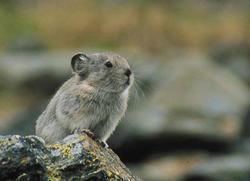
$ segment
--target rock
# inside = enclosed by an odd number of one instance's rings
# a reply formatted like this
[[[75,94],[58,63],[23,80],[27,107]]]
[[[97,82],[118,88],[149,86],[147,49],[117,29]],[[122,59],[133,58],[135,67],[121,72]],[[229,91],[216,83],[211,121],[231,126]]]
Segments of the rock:
[[[186,152],[188,153],[176,154],[172,154],[165,156],[159,156],[156,158],[152,158],[143,162],[144,163],[137,164],[133,164],[131,167],[132,171],[138,175],[144,180],[151,181],[156,181],[154,180],[161,181],[181,181],[188,172],[201,163],[206,159],[206,155],[202,153],[196,152],[192,153],[191,151],[190,153]]]
[[[152,181],[156,180],[159,181],[171,180],[180,181],[249,181],[250,177],[249,175],[250,167],[250,158],[249,153],[238,152],[236,151],[229,154],[219,155],[221,156],[211,154],[204,152],[199,151],[197,152],[189,152],[185,151],[185,152],[169,154],[168,155],[154,156],[141,163],[133,164],[130,167],[135,174],[140,176],[143,180]]]
[[[0,57],[0,69],[2,76],[2,80],[0,80],[0,87],[3,87],[7,90],[13,91],[18,90],[18,93],[25,91],[26,94],[30,94],[38,96],[51,96],[62,83],[69,77],[70,73],[70,65],[71,53],[62,53],[58,52],[56,53],[42,53],[30,54],[26,53],[20,54],[7,54]]]
[[[111,149],[102,147],[100,143],[93,140],[85,134],[75,134],[67,137],[62,141],[51,145],[45,145],[43,140],[36,136],[27,136],[23,137],[15,135],[16,136],[0,136],[0,180],[141,180],[132,174],[119,159]]]
[[[38,39],[38,37],[32,36],[23,36],[19,37],[10,42],[7,46],[7,51],[11,53],[16,52],[14,53],[31,52],[38,52],[47,50],[47,48],[44,43],[43,43],[41,39]]]
[[[123,148],[122,145],[126,146],[137,144],[141,144],[143,148],[143,153],[164,152],[173,150],[175,146],[177,150],[190,149],[205,149],[211,151],[224,150],[240,137],[242,126],[242,118],[245,113],[245,109],[249,103],[250,98],[249,89],[245,83],[231,72],[226,69],[222,68],[205,57],[200,55],[187,55],[187,56],[174,59],[165,63],[159,63],[153,75],[157,77],[151,93],[147,95],[145,99],[139,100],[137,104],[129,106],[129,112],[119,126],[119,128],[114,134],[111,141],[115,148],[118,144],[116,151],[121,157],[126,159],[129,151]],[[141,154],[139,148],[135,147],[139,151],[133,150],[134,155],[138,154],[134,159],[139,159]],[[141,159],[145,158],[144,154]]]
[[[156,152],[170,152],[178,150],[200,149],[215,152],[227,151],[235,141],[239,138],[242,127],[242,116],[246,107],[249,103],[249,89],[245,82],[231,72],[215,63],[211,60],[201,55],[188,55],[162,59],[153,57],[129,57],[130,60],[138,60],[133,67],[139,86],[137,93],[131,96],[128,112],[123,120],[108,142],[118,155],[125,161],[137,161],[144,160],[149,155]],[[42,95],[48,99],[58,86],[66,79],[65,72],[70,73],[69,59],[72,53],[55,53],[53,54],[40,54],[32,55],[28,54],[3,56],[0,61],[0,69],[4,68],[4,81],[0,81],[0,86],[20,91],[21,87],[25,87],[30,95]],[[37,116],[42,110],[36,109],[31,109],[27,110],[23,109],[18,116],[13,117],[2,123],[15,122],[3,134],[25,134],[23,127],[28,131],[33,130],[35,120]],[[37,102],[39,108],[42,103]],[[57,77],[54,82],[53,76]],[[25,124],[30,125],[25,128]]]
[[[17,134],[22,136],[27,135],[31,135],[35,134],[35,128],[36,120],[44,109],[45,109],[46,104],[43,104],[43,106],[39,105],[33,105],[18,112],[13,115],[9,118],[5,118],[4,120],[0,121],[2,124],[1,123],[0,126],[0,131],[2,135],[8,135]],[[2,125],[3,125],[5,126],[3,127]]]
[[[245,42],[224,42],[213,49],[211,55],[214,61],[222,65],[223,66],[228,68],[233,72],[237,74],[250,85],[250,44]]]
[[[249,174],[250,170],[250,158],[249,154],[239,154],[234,154],[222,156],[215,156],[206,161],[196,166],[188,173],[187,174],[184,179],[186,181],[195,181],[199,180],[210,181],[237,181],[235,180],[244,181],[248,181],[250,178]]]

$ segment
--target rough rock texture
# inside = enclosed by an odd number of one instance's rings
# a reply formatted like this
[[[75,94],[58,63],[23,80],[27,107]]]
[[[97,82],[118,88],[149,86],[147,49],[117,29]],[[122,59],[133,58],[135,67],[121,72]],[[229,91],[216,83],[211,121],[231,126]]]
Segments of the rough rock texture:
[[[134,176],[130,172],[111,149],[105,148],[99,143],[93,140],[85,134],[75,134],[67,137],[61,142],[49,145],[45,145],[43,140],[36,136],[27,136],[23,137],[15,135],[16,136],[0,136],[0,180],[141,180]]]

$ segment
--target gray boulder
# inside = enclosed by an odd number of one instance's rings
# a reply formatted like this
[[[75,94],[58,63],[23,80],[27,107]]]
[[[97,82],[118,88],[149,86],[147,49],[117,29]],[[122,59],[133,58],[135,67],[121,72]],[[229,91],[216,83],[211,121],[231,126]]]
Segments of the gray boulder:
[[[193,168],[186,175],[184,179],[186,181],[194,181],[198,180],[211,181],[249,181],[250,179],[250,158],[249,154],[239,154],[235,153],[235,154],[226,155],[222,156],[215,156],[206,161],[202,163],[197,165]]]
[[[156,77],[154,83],[151,88],[152,91],[142,99],[134,103],[135,98],[131,98],[131,104],[128,113],[116,132],[113,138],[114,145],[133,140],[136,142],[139,140],[146,140],[151,141],[150,146],[161,139],[162,147],[172,144],[167,140],[184,140],[187,138],[193,142],[199,138],[199,144],[202,142],[211,143],[211,147],[215,143],[226,143],[231,144],[238,139],[241,133],[242,125],[242,118],[245,113],[246,108],[250,101],[249,87],[241,79],[231,72],[219,66],[203,56],[199,55],[187,55],[184,57],[176,58],[165,63],[152,64],[150,71],[144,72],[144,76],[139,77]],[[218,144],[223,149],[225,144]],[[187,145],[183,144],[183,148],[187,148]],[[189,146],[191,142],[186,142]]]
[[[43,53],[31,54],[27,53],[19,54],[7,54],[0,57],[0,69],[1,75],[0,82],[0,86],[12,92],[18,89],[18,93],[26,91],[26,94],[31,93],[35,96],[46,96],[51,95],[62,82],[66,80],[70,73],[70,63],[71,53],[66,53],[58,52],[56,53]]]

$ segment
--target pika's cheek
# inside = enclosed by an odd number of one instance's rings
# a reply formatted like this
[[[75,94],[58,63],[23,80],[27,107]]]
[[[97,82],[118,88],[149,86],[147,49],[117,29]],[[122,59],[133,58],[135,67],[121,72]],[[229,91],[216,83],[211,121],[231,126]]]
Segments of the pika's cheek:
[[[130,77],[130,84],[132,85],[134,82],[134,77],[133,73]]]

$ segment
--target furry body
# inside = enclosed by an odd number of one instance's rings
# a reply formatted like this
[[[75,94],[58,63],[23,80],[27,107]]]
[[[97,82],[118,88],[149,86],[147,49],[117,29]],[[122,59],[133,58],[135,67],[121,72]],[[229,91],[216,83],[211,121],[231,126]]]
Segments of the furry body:
[[[89,56],[88,64],[92,62],[94,69],[88,68],[91,70],[82,70],[79,72],[85,72],[83,75],[76,71],[75,75],[65,82],[52,99],[45,110],[40,116],[37,121],[36,128],[36,134],[44,138],[46,142],[50,142],[51,143],[62,139],[73,132],[77,129],[89,129],[96,137],[105,142],[109,137],[126,111],[129,91],[130,86],[133,80],[128,76],[124,75],[124,73],[129,67],[125,59],[116,54],[108,54],[94,54],[93,56]],[[112,61],[112,65],[117,66],[107,69],[103,64],[108,61]],[[129,83],[125,82],[129,79]]]

